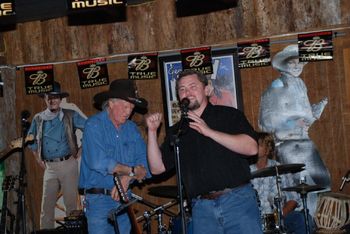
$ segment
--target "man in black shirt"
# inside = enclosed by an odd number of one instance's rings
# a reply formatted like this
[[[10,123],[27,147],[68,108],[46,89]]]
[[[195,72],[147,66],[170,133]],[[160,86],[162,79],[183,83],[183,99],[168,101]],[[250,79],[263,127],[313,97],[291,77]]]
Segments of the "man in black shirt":
[[[189,101],[187,119],[182,124],[178,123],[171,127],[160,149],[157,142],[157,130],[160,125],[162,117],[160,113],[150,114],[146,119],[148,130],[148,157],[150,169],[153,174],[160,174],[171,169],[175,166],[175,159],[171,140],[172,136],[178,132],[179,127],[183,128],[179,142],[180,156],[180,163],[184,186],[192,205],[193,233],[237,233],[253,234],[262,233],[256,195],[250,183],[250,172],[248,158],[257,154],[258,148],[256,137],[256,133],[242,112],[234,108],[221,106],[214,106],[208,102],[209,87],[206,77],[199,72],[189,70],[180,72],[176,85],[180,102],[186,97]]]

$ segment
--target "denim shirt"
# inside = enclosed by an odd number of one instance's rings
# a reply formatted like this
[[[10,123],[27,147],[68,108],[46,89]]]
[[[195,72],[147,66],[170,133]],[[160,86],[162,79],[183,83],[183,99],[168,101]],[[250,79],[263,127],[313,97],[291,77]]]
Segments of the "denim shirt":
[[[43,136],[42,139],[42,159],[50,159],[59,158],[71,154],[69,144],[65,130],[64,121],[58,116],[51,120],[47,120],[43,122],[42,131]],[[83,130],[86,119],[79,114],[79,113],[74,111],[72,119],[73,127],[74,129],[78,128]],[[32,135],[37,136],[37,122],[33,121],[28,132],[28,135]],[[34,143],[28,146],[33,150],[37,150],[38,148],[37,141],[34,141]]]
[[[86,123],[84,131],[82,146],[82,158],[80,171],[79,188],[97,188],[112,189],[114,185],[112,172],[115,166],[119,163],[130,166],[144,165],[147,171],[148,176],[150,175],[147,162],[146,153],[146,145],[135,123],[129,120],[128,120],[117,129],[109,118],[107,111],[103,111],[89,118]]]

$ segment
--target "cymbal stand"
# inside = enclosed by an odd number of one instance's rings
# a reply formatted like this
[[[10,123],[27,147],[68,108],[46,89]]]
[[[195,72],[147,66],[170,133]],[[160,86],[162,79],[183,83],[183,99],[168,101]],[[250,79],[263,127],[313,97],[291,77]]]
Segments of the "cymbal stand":
[[[27,185],[26,180],[26,176],[27,170],[26,172],[25,157],[25,145],[26,147],[25,139],[30,126],[30,124],[26,118],[22,116],[21,122],[22,128],[22,134],[21,132],[22,140],[22,147],[20,161],[20,168],[18,180],[19,182],[17,193],[17,199],[18,197],[17,204],[16,218],[15,225],[15,233],[21,233],[25,234],[27,233],[26,224],[26,218],[25,189]]]
[[[149,211],[145,211],[143,215],[143,217],[145,220],[145,222],[143,226],[143,230],[147,230],[146,231],[147,234],[151,234],[152,233],[151,230],[151,215]]]
[[[166,234],[167,230],[166,226],[167,225],[163,224],[163,209],[161,209],[157,211],[157,215],[158,227],[158,234]]]
[[[307,199],[307,191],[302,190],[301,192],[300,190],[300,196],[302,200],[303,205],[303,209],[304,217],[306,228],[306,233],[309,234],[310,234],[309,218],[308,214]]]
[[[286,233],[284,227],[284,222],[282,218],[282,197],[280,185],[281,183],[281,178],[278,169],[277,165],[275,165],[276,177],[277,196],[274,199],[275,204],[277,208],[277,223],[276,227],[279,233],[283,234]]]

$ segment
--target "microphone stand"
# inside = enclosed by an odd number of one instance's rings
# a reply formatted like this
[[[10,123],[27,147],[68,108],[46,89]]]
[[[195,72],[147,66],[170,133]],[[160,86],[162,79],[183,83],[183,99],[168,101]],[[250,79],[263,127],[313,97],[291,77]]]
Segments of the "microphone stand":
[[[181,220],[182,234],[187,234],[186,218],[185,213],[184,204],[183,191],[182,178],[180,162],[180,152],[179,148],[180,136],[183,132],[183,127],[184,121],[186,118],[186,113],[183,113],[180,120],[179,127],[177,133],[172,136],[173,137],[171,143],[174,149],[175,162],[176,170],[177,185],[179,197],[179,201]]]
[[[26,172],[25,161],[25,145],[26,145],[25,141],[27,132],[29,128],[30,124],[25,118],[22,118],[21,121],[22,131],[21,136],[22,134],[22,147],[20,161],[20,170],[18,179],[19,181],[19,185],[17,193],[18,198],[17,205],[17,216],[15,229],[15,233],[20,233],[20,226],[22,227],[22,231],[21,233],[25,234],[27,233],[26,228],[26,223],[25,196],[25,188],[26,184],[24,180]]]

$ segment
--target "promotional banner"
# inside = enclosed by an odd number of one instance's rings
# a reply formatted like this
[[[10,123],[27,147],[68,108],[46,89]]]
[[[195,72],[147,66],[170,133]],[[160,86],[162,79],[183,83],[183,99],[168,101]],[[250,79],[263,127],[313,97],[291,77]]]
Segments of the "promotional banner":
[[[99,86],[107,85],[109,84],[109,80],[107,64],[101,64],[97,65],[98,62],[103,62],[107,60],[105,58],[101,58],[99,59],[94,59],[78,62],[77,65],[80,83],[80,87],[83,89],[96,87]]]
[[[182,69],[185,70],[195,70],[200,72],[205,75],[214,73],[213,72],[213,66],[212,61],[211,48],[209,47],[204,47],[200,48],[195,48],[183,50],[180,51],[181,55]]]
[[[0,0],[0,25],[8,25],[16,23],[16,16],[14,0]]]
[[[257,67],[268,66],[271,64],[270,51],[270,40],[268,39],[260,39],[262,40],[257,40],[246,42],[241,42],[237,44],[238,48],[238,52],[239,62],[238,66],[240,69],[245,68],[250,68]]]
[[[158,66],[158,53],[151,53],[153,54],[148,54],[134,55],[128,56],[128,78],[133,80],[140,79],[157,79],[158,75],[157,76]]]
[[[53,65],[43,65],[41,66],[34,66],[26,67],[24,68],[25,80],[25,85],[26,93],[27,95],[44,93],[52,91],[53,89],[54,78]]]
[[[332,31],[327,31],[323,32],[319,32],[303,34],[298,34],[299,59],[302,62],[320,61],[325,60],[333,60],[333,52]]]
[[[68,12],[68,23],[71,25],[99,24],[104,23],[118,22],[126,20],[126,0],[84,0],[86,1],[80,0],[67,0]]]

